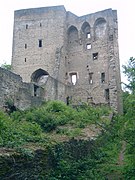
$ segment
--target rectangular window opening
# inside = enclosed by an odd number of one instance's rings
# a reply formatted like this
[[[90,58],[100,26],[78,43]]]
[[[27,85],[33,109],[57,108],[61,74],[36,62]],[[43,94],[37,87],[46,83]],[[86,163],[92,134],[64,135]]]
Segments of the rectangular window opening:
[[[90,32],[86,34],[86,38],[90,39],[91,37]]]
[[[26,63],[26,59],[25,57],[25,61]]]
[[[86,47],[87,50],[90,50],[92,48],[91,44],[87,44]]]
[[[105,73],[101,73],[101,83],[105,83]]]
[[[27,49],[27,44],[25,44],[25,49]]]
[[[66,98],[66,104],[69,105],[70,103],[70,97],[68,95]]]
[[[26,24],[26,29],[28,29],[28,24]]]
[[[74,85],[77,83],[78,76],[77,72],[70,72],[69,75],[71,84]]]
[[[98,58],[98,53],[93,53],[93,60],[97,60]]]
[[[113,41],[113,35],[110,35],[109,37],[109,41]]]
[[[91,73],[89,73],[89,84],[93,84],[93,80],[92,75],[93,77],[93,72]]]
[[[34,86],[34,96],[38,96],[39,86],[35,85]]]
[[[77,80],[77,74],[72,74],[71,77],[71,82],[74,86],[76,84]]]
[[[42,40],[39,40],[39,47],[42,47]]]
[[[109,89],[105,89],[105,97],[106,101],[109,101],[110,99]]]

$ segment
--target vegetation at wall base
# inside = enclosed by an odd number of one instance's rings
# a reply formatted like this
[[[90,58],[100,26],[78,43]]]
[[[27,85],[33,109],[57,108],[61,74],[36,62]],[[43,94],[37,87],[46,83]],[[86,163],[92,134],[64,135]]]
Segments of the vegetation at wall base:
[[[134,166],[132,150],[132,135],[131,123],[125,119],[129,116],[127,111],[124,116],[114,116],[110,122],[109,116],[112,111],[106,107],[100,107],[94,108],[85,104],[81,107],[75,109],[69,106],[67,106],[63,103],[58,101],[50,101],[37,108],[34,107],[25,111],[14,111],[13,113],[7,114],[0,112],[0,140],[1,152],[0,161],[1,159],[0,168],[0,175],[3,179],[11,176],[15,179],[19,178],[21,179],[25,178],[34,179],[66,179],[64,180],[73,179],[106,179],[120,177],[124,178],[133,177],[134,173],[133,164]],[[94,125],[99,131],[97,136],[91,138],[83,135],[83,131],[93,126]],[[126,144],[127,148],[124,154],[124,160],[119,160],[123,140]],[[125,127],[130,126],[130,131]],[[130,97],[126,96],[130,102]],[[125,102],[128,103],[127,99]]]

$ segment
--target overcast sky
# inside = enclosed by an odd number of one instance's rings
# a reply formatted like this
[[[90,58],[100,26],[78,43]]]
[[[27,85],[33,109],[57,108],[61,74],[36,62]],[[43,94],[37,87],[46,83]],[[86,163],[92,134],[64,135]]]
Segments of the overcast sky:
[[[1,1],[0,7],[0,41],[1,39],[0,47],[1,45],[0,52],[0,64],[7,63],[7,64],[11,63],[12,51],[12,42],[13,26],[14,14],[14,10],[31,8],[36,7],[54,6],[57,5],[64,5],[67,11],[70,11],[79,16],[99,11],[110,8],[115,9],[117,10],[118,16],[118,21],[119,43],[120,61],[121,65],[126,63],[126,62],[131,56],[135,57],[135,45],[134,47],[135,39],[135,0],[3,0],[5,1]]]

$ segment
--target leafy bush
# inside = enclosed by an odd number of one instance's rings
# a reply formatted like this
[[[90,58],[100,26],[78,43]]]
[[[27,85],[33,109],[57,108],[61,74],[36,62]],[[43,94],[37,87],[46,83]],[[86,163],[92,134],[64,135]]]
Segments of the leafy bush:
[[[40,142],[42,132],[41,128],[36,122],[34,123],[29,122],[25,121],[24,120],[20,122],[16,121],[15,121],[8,116],[2,112],[0,112],[0,146],[6,146],[10,147],[19,146],[27,142]]]
[[[68,107],[65,103],[58,101],[50,101],[38,108],[33,108],[29,110],[22,112],[15,112],[11,115],[14,119],[21,120],[25,120],[30,122],[34,122],[38,123],[45,132],[49,132],[56,129],[57,127],[62,125],[69,124],[73,125],[79,128],[81,127],[83,128],[88,124],[95,123],[99,121],[101,121],[101,116],[106,115],[108,115],[110,111],[106,108],[93,108],[87,105],[82,106],[84,107],[73,108],[69,106]]]

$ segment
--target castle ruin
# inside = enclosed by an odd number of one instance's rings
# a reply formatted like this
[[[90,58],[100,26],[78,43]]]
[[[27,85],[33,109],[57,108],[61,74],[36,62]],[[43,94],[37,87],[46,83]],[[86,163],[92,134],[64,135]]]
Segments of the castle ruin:
[[[95,104],[106,104],[111,106],[116,112],[122,112],[120,76],[119,51],[118,44],[118,32],[117,11],[115,10],[109,9],[86,15],[79,17],[71,12],[67,12],[63,6],[55,6],[53,7],[47,7],[27,9],[19,10],[15,11],[14,18],[13,44],[12,63],[12,72],[21,76],[22,80],[26,84],[31,84],[30,88],[28,88],[32,97],[39,97],[43,100],[60,100],[67,103],[71,102],[77,105],[82,102],[85,102]]]

